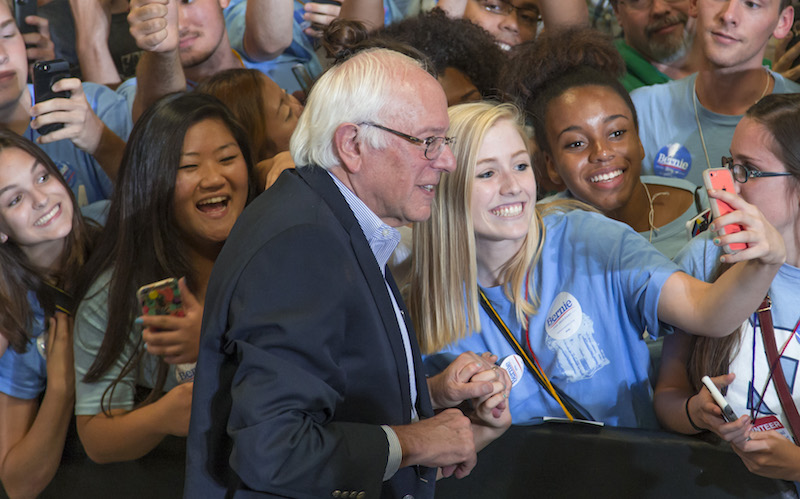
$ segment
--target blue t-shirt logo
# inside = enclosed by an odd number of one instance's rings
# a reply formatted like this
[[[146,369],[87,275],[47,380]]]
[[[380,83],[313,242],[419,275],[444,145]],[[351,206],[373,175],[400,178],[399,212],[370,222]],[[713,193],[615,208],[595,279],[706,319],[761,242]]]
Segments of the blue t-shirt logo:
[[[687,148],[678,143],[673,143],[662,147],[658,152],[653,163],[654,173],[659,176],[666,177],[685,178],[691,168],[692,160],[691,155]]]

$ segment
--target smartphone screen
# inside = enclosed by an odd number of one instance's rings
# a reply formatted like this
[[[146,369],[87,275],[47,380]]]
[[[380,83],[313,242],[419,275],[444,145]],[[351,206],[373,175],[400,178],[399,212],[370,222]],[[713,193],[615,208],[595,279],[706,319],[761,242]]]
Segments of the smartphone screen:
[[[712,168],[704,171],[704,181],[706,189],[710,190],[712,189],[730,192],[735,192],[734,182],[732,174],[728,168]],[[734,211],[728,204],[720,200],[709,197],[709,202],[714,220]],[[729,224],[717,230],[719,235],[727,235],[742,231],[743,227],[738,224]],[[731,253],[746,249],[747,245],[744,243],[735,243],[731,244],[726,244],[723,248],[727,253]]]

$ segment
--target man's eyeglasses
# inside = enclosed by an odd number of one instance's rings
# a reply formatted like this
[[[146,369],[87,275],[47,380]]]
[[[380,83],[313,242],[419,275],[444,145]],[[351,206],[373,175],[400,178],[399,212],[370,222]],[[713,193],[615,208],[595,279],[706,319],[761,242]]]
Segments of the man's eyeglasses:
[[[654,0],[618,0],[619,2],[624,4],[631,8],[631,9],[643,11],[645,10],[649,11],[651,9]],[[675,4],[680,3],[686,0],[661,0],[668,4]]]
[[[518,23],[536,31],[538,27],[538,22],[542,20],[540,12],[537,8],[532,6],[528,7],[517,7],[510,3],[503,0],[478,0],[478,3],[487,11],[493,14],[507,16],[512,14],[512,12],[516,11]]]
[[[734,180],[740,183],[746,183],[751,178],[790,176],[794,175],[790,172],[763,172],[741,164],[734,163],[732,157],[722,157],[722,166],[731,170]]]
[[[375,123],[367,122],[361,122],[359,126],[365,125],[374,127],[398,136],[410,142],[425,148],[424,153],[425,158],[429,160],[436,160],[440,155],[445,145],[450,146],[454,145],[456,141],[456,137],[441,137],[431,136],[424,139],[418,138],[398,131]]]

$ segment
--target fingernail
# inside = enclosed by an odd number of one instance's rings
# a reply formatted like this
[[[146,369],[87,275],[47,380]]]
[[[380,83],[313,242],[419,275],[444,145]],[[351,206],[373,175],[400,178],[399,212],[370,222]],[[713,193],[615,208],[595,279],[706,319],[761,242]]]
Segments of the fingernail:
[[[719,245],[720,243],[720,239],[718,238],[714,238],[713,242],[715,245]]]
[[[726,256],[721,256],[720,258],[720,262],[723,263],[727,262],[726,261]]]
[[[477,363],[477,367],[479,368],[483,366],[482,365],[481,363]]]
[[[141,317],[137,317],[134,321],[134,324],[138,325],[142,325],[143,323],[143,319]]]
[[[709,229],[712,231],[716,231],[716,228],[715,224],[711,223],[713,224],[709,225]]]
[[[144,349],[147,350],[148,348],[148,346],[146,342],[144,344]]]

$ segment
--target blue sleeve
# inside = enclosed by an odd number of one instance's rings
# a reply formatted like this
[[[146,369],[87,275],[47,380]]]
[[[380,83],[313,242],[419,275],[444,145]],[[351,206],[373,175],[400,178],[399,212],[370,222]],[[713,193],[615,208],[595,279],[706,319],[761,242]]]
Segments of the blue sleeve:
[[[116,90],[116,93],[124,98],[126,102],[126,104],[129,114],[131,114],[137,88],[137,80],[135,77],[124,81]]]
[[[23,353],[19,353],[9,348],[0,357],[0,392],[17,398],[29,400],[36,398],[46,389],[46,361],[38,352],[35,339],[44,332],[44,321],[43,312],[35,299],[34,293],[28,293],[33,309],[34,322],[33,320],[32,338],[27,344],[27,350]]]
[[[719,264],[719,259],[722,254],[722,250],[713,244],[713,234],[709,229],[697,236],[686,245],[675,257],[675,261],[681,269],[690,275],[700,280],[711,282]]]
[[[106,126],[123,140],[127,141],[133,126],[130,109],[124,97],[106,86],[85,82],[83,88],[88,102],[95,113],[103,122]]]

